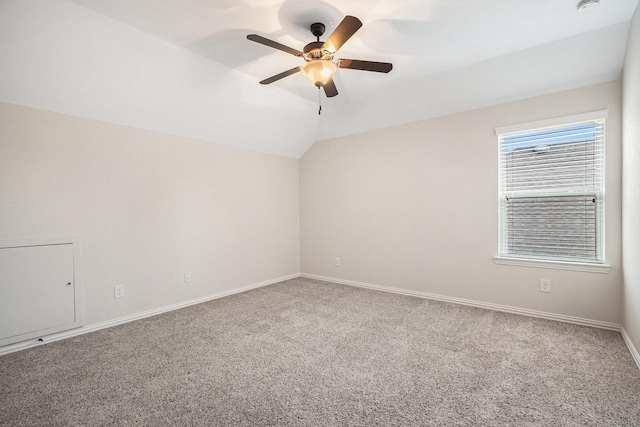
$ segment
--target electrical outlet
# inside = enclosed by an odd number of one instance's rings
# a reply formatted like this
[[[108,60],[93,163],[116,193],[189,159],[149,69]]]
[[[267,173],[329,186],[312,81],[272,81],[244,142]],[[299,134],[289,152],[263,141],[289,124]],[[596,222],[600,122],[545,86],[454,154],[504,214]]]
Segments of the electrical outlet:
[[[334,265],[337,266],[341,266],[341,261],[340,257],[335,257]]]
[[[192,279],[191,277],[191,273],[190,272],[186,272],[184,275],[184,282],[187,283],[191,283]]]
[[[124,296],[124,285],[117,285],[115,286],[114,287],[114,298],[116,299],[125,297]]]
[[[540,279],[539,284],[540,288],[540,292],[547,292],[547,293],[551,292],[551,289],[550,280],[546,279]]]

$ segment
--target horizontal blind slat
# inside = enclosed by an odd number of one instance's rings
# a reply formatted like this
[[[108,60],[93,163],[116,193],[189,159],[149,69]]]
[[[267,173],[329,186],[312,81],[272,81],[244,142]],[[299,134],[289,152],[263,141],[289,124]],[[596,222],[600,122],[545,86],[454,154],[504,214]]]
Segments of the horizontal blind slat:
[[[604,174],[604,119],[588,122],[499,136],[501,241],[501,255],[587,262],[603,262],[602,254]]]

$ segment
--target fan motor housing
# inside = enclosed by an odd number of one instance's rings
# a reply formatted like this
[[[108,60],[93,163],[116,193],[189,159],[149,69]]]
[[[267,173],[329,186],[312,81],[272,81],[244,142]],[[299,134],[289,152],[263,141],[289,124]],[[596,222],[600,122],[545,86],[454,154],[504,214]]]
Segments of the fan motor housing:
[[[316,41],[318,42],[312,42],[306,45],[303,50],[303,57],[307,62],[315,60],[333,60],[333,55],[329,52],[324,49],[323,50],[324,42]]]
[[[326,28],[324,24],[317,22],[310,25],[310,30],[313,35],[317,38],[317,41],[309,43],[304,47],[303,52],[303,57],[306,62],[317,60],[326,60],[331,61],[333,60],[333,56],[330,52],[326,51],[323,47],[325,43],[320,41],[320,37],[324,34]]]
[[[305,54],[309,54],[313,52],[314,51],[322,51],[322,48],[324,44],[324,42],[316,41],[318,42],[312,42],[308,44],[304,47],[303,51]]]

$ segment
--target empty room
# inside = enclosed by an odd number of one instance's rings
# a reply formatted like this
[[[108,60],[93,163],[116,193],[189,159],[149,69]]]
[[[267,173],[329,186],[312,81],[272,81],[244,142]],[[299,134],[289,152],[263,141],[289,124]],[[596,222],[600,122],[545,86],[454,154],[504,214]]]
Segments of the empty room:
[[[638,0],[411,0],[383,1],[327,0],[0,0],[0,426],[505,426],[640,426],[640,8]]]

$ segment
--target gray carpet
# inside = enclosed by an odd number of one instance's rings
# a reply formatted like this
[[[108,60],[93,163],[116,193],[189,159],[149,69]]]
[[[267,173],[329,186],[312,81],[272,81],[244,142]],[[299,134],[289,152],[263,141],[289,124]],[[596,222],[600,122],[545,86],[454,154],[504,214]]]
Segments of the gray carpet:
[[[75,426],[126,425],[171,426],[289,425],[366,426],[524,425],[529,426],[640,426],[640,374],[619,333],[305,279],[295,279],[199,305],[0,357],[0,424],[4,426],[38,425]]]

